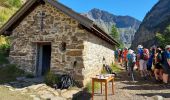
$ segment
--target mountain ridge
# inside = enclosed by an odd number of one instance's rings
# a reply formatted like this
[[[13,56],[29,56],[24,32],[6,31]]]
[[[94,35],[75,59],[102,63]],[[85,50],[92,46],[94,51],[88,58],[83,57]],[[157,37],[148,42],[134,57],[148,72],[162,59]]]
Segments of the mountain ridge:
[[[133,39],[135,33],[139,26],[141,22],[138,20],[130,16],[126,15],[127,16],[117,15],[113,14],[107,11],[101,10],[97,8],[94,8],[89,11],[89,12],[81,14],[87,17],[92,20],[99,26],[107,33],[111,33],[111,29],[112,25],[115,25],[117,27],[120,34],[120,40],[127,45],[130,45]]]
[[[144,18],[144,19],[140,26],[135,35],[134,42],[133,40],[131,48],[133,48],[137,47],[138,44],[145,45],[143,46],[148,48],[154,45],[157,45],[156,34],[156,33],[160,32],[161,34],[165,28],[170,24],[170,0],[159,0],[146,15]]]

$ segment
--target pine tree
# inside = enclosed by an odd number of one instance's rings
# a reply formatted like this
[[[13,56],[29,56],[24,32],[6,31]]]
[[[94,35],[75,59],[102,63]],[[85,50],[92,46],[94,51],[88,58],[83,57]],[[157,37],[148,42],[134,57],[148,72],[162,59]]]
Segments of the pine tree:
[[[115,25],[113,25],[112,28],[110,36],[114,39],[118,41],[120,38],[119,33]]]

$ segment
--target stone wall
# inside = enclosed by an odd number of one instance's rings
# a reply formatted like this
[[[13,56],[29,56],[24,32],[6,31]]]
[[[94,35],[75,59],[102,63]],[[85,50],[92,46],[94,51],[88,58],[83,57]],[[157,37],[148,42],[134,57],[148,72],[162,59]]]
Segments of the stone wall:
[[[114,63],[114,50],[113,52],[114,46],[109,44],[105,41],[101,39],[90,33],[86,35],[88,35],[88,37],[84,42],[84,46],[83,55],[84,65],[83,74],[86,80],[83,82],[86,83],[90,80],[91,76],[93,76],[100,73],[103,67],[103,63],[104,64],[112,65],[110,64]],[[104,61],[103,62],[103,57],[106,60]]]
[[[34,74],[36,73],[36,65],[37,45],[42,44],[47,42],[51,43],[52,48],[51,59],[51,70],[57,73],[65,73],[72,72],[75,77],[76,80],[81,81],[83,80],[82,73],[82,68],[84,67],[83,62],[82,55],[82,51],[84,48],[83,43],[83,39],[86,38],[85,32],[84,30],[79,28],[78,26],[78,22],[75,20],[66,15],[55,8],[48,4],[38,6],[35,10],[28,15],[13,31],[13,34],[11,35],[12,43],[11,41],[10,62],[13,63],[17,64],[21,67],[20,68],[26,70],[24,71],[30,72]],[[45,14],[45,16],[43,19],[43,28],[41,31],[41,27],[40,23],[41,23],[40,13],[42,10]],[[66,42],[66,50],[61,52],[60,47],[62,42]]]
[[[11,63],[18,64],[20,68],[35,75],[36,75],[37,66],[36,68],[37,51],[38,45],[42,45],[46,43],[50,43],[52,48],[51,55],[51,63],[50,70],[58,74],[61,73],[71,73],[76,81],[77,81],[82,85],[86,83],[91,76],[100,72],[102,67],[102,61],[104,56],[108,64],[111,64],[113,60],[113,56],[112,45],[111,45],[83,29],[80,28],[78,22],[58,10],[52,6],[46,3],[45,5],[40,5],[33,11],[13,30],[13,34],[11,36],[11,40],[10,61]],[[42,20],[39,13],[44,12],[45,16],[43,18],[43,26],[41,26]],[[61,46],[62,43],[66,43],[66,50],[62,51]]]

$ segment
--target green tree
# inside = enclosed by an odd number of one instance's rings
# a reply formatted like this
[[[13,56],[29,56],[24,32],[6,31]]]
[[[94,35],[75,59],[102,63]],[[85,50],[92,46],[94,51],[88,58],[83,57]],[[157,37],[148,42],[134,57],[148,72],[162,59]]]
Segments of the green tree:
[[[22,2],[21,0],[7,0],[10,6],[11,5],[13,7],[19,8],[20,6],[21,8]]]
[[[8,0],[0,0],[0,6],[3,7],[10,8],[10,4],[6,1]]]
[[[20,0],[0,0],[0,6],[8,8],[16,7],[17,8],[21,7],[22,3],[22,1]]]
[[[118,41],[120,38],[118,30],[114,24],[112,27],[112,28],[110,36],[116,40]]]
[[[164,34],[158,33],[156,34],[156,38],[158,42],[159,45],[165,47],[165,46],[170,44],[170,25],[168,26],[167,26],[163,33]]]
[[[123,42],[120,40],[120,35],[118,31],[118,30],[114,24],[112,27],[112,29],[110,35],[110,36],[118,42],[119,42],[120,45],[119,48],[123,48],[124,46]]]

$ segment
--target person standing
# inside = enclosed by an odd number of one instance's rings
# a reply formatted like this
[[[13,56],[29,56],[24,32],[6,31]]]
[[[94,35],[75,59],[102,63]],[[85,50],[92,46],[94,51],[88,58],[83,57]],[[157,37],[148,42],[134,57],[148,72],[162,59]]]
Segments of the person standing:
[[[126,46],[123,51],[123,63],[126,70],[127,70],[127,60],[128,48]]]
[[[147,67],[144,65],[146,64],[144,58],[144,51],[143,46],[139,45],[138,48],[138,55],[139,63],[139,67],[141,78],[143,78],[145,81],[146,79],[147,73],[146,75]]]
[[[118,51],[118,61],[122,67],[122,50],[120,48]]]
[[[168,82],[168,77],[170,74],[170,45],[167,45],[165,48],[165,50],[162,55],[163,55],[163,81],[165,88],[167,86]]]
[[[162,52],[161,48],[157,48],[155,56],[155,67],[154,72],[155,78],[157,82],[161,82],[162,80],[163,71],[162,68]]]
[[[133,50],[129,50],[127,56],[127,60],[128,70],[128,74],[129,76],[131,71],[132,73],[136,62],[136,55]]]
[[[119,53],[117,52],[119,52],[117,48],[116,49],[114,53],[115,55],[115,62],[118,63]]]
[[[155,50],[155,49],[151,47],[150,51],[150,55],[149,58],[147,62],[147,70],[149,74],[149,75],[152,79],[153,72],[152,69],[153,61],[155,53],[154,54]]]

